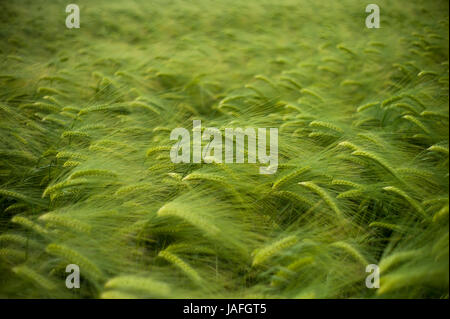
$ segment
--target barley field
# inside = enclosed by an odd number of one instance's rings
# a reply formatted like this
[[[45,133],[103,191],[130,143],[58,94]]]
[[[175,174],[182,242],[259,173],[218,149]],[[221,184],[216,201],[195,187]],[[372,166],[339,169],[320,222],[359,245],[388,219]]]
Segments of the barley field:
[[[75,0],[80,10],[80,28],[66,28],[66,1],[18,0],[0,3],[0,298],[449,298],[449,1],[398,1],[376,0],[380,8],[380,28],[366,28],[367,2],[356,0],[189,0]],[[260,174],[261,163],[172,163],[170,131],[181,126],[192,132],[194,119],[223,132],[225,128],[278,128],[278,167],[274,174]],[[66,266],[75,263],[80,269],[80,288],[68,289]],[[367,288],[368,265],[376,265],[380,275],[379,287]]]

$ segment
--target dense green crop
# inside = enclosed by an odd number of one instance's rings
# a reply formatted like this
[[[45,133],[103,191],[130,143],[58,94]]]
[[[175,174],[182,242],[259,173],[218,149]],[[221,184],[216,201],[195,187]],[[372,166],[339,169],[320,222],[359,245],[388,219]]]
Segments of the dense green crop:
[[[365,1],[270,0],[150,0],[77,0],[81,10],[81,29],[66,29],[66,1],[17,1],[0,2],[0,298],[196,297],[219,298],[449,298],[449,66],[448,1],[377,1],[381,9],[381,29],[367,29]],[[171,130],[177,127],[192,129],[192,120],[201,120],[205,127],[230,128],[279,128],[279,167],[275,175],[259,175],[260,164],[218,164],[172,163],[169,156]],[[65,285],[67,263],[80,265],[81,289],[68,289]],[[380,265],[381,279],[380,289],[368,289],[365,284],[368,264]]]

